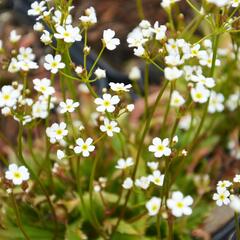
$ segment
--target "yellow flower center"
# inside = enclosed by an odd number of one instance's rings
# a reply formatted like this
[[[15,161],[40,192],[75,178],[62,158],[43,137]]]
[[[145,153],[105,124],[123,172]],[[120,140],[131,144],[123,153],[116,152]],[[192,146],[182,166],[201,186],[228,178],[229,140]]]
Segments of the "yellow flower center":
[[[83,143],[82,148],[85,152],[88,148],[89,147],[85,144],[84,145]]]
[[[19,178],[17,179],[21,178],[21,173],[16,171],[16,173],[15,171],[13,175],[15,178]]]
[[[157,148],[158,151],[163,151],[165,147],[163,145],[159,145]]]
[[[200,93],[196,93],[196,97],[197,99],[201,99],[203,97],[202,93],[198,92]]]
[[[52,67],[54,68],[58,66],[58,63],[55,61],[54,60],[51,64]]]
[[[4,100],[9,100],[10,99],[10,95],[7,94],[3,96]]]
[[[60,135],[64,132],[60,129],[58,129],[56,132],[57,135]]]
[[[111,101],[105,100],[103,103],[104,106],[106,107],[110,106],[111,103],[109,102]]]
[[[178,202],[177,205],[178,208],[183,208],[184,206],[182,202]]]

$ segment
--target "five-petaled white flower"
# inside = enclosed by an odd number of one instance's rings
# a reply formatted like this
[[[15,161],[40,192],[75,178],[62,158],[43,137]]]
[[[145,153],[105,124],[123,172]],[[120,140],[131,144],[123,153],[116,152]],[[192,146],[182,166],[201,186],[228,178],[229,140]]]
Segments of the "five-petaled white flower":
[[[77,146],[74,147],[74,151],[76,154],[80,154],[81,153],[83,157],[88,157],[90,154],[90,152],[93,152],[95,148],[95,147],[93,144],[92,146],[93,140],[92,138],[87,138],[85,142],[82,138],[78,138],[76,141]]]
[[[219,181],[217,184],[217,190],[222,189],[226,189],[232,185],[232,182],[231,182],[227,180],[222,180],[224,181]]]
[[[117,122],[115,121],[109,121],[109,119],[108,118],[104,118],[104,124],[100,126],[100,130],[103,132],[106,132],[108,136],[112,137],[114,132],[118,133],[120,132],[120,128],[118,127],[117,126]]]
[[[188,196],[184,197],[182,193],[179,191],[175,191],[177,192],[173,192],[172,197],[172,198],[167,200],[167,205],[171,210],[173,215],[177,217],[180,217],[184,215],[191,215],[192,213],[192,209],[189,207],[193,204],[193,200],[191,196]]]
[[[57,33],[54,34],[55,38],[59,39],[63,39],[65,43],[72,43],[77,41],[81,41],[82,37],[80,33],[80,29],[78,27],[74,27],[71,25],[66,25],[65,27],[58,25],[56,28]]]
[[[163,186],[164,178],[165,175],[164,174],[160,174],[162,173],[158,170],[156,170],[151,174],[153,175],[149,175],[149,180],[154,183],[154,184],[159,186]]]
[[[161,199],[157,197],[153,197],[146,203],[146,207],[148,211],[148,213],[150,216],[154,216],[157,215],[160,209],[161,201]]]
[[[222,112],[224,109],[224,104],[223,106],[224,98],[223,94],[214,92],[215,91],[212,91],[210,97],[209,105],[208,107],[208,111],[209,113]]]
[[[185,100],[182,96],[178,91],[174,90],[172,93],[171,98],[171,106],[175,107],[179,107],[183,105],[185,102]]]
[[[66,123],[62,122],[61,123],[57,124],[59,123],[53,123],[50,128],[49,126],[46,130],[47,135],[50,139],[51,144],[52,143],[56,143],[54,142],[61,140],[68,134],[68,130],[65,128],[67,127]]]
[[[220,206],[225,205],[229,205],[230,201],[229,196],[230,198],[230,192],[224,188],[219,188],[218,190],[217,188],[217,193],[214,193],[213,196],[213,200],[215,200],[217,205]]]
[[[96,23],[97,23],[96,11],[95,10],[93,7],[90,7],[85,10],[85,15],[84,15],[79,18],[83,25],[90,26]]]
[[[162,140],[159,138],[157,137],[153,139],[152,142],[153,145],[150,145],[148,149],[151,152],[153,152],[155,157],[160,158],[163,156],[169,156],[171,154],[171,150],[168,146],[169,144],[169,140],[170,139],[166,138]]]
[[[201,84],[197,84],[196,88],[192,88],[191,91],[191,96],[194,102],[203,103],[207,102],[208,99],[210,95],[210,91],[207,89]]]
[[[134,165],[133,159],[130,157],[126,158],[128,159],[124,159],[122,158],[117,161],[117,165],[115,167],[118,169],[125,169],[133,165]]]
[[[129,91],[132,86],[133,85],[129,84],[125,85],[124,83],[116,83],[110,82],[109,85],[112,90],[116,92],[129,92]]]
[[[31,9],[28,10],[28,15],[35,16],[37,16],[41,14],[45,11],[47,7],[45,5],[46,2],[45,1],[41,1],[41,2],[36,1],[31,4]]]
[[[115,31],[114,31],[110,29],[106,29],[108,30],[104,30],[103,35],[103,41],[105,45],[108,50],[112,50],[116,49],[116,45],[117,47],[120,43],[120,40],[118,38],[114,38],[115,34]]]
[[[35,79],[33,80],[34,88],[37,91],[46,96],[52,95],[55,91],[55,90],[51,85],[51,81],[49,79],[45,78],[41,79]]]
[[[118,96],[116,95],[112,96],[109,94],[103,94],[103,97],[101,98],[96,98],[95,100],[95,104],[100,105],[95,109],[99,112],[106,112],[104,111],[110,112],[114,112],[115,108],[115,106],[113,106],[118,104],[120,100]]]
[[[23,182],[28,180],[30,175],[27,168],[25,166],[21,166],[19,167],[15,164],[10,164],[7,171],[5,173],[5,178],[11,181],[15,185],[21,185]]]
[[[44,65],[45,69],[51,71],[51,73],[55,74],[57,73],[59,69],[63,69],[65,67],[65,63],[61,62],[61,55],[59,55],[59,54],[54,57],[50,54],[49,54],[45,56],[45,61]]]
[[[11,107],[15,106],[20,95],[20,90],[19,92],[16,88],[15,90],[11,85],[7,85],[3,86],[0,92],[0,107]]]
[[[131,189],[133,186],[133,180],[129,177],[125,179],[122,185],[123,188],[126,189]]]
[[[150,181],[149,177],[141,176],[143,177],[139,177],[141,178],[135,180],[135,184],[136,186],[141,188],[145,190],[149,187],[150,183]]]
[[[60,105],[60,113],[64,113],[68,112],[70,113],[74,112],[75,109],[80,105],[79,102],[75,102],[71,99],[66,99],[66,102],[60,102],[59,107]]]
[[[174,68],[166,67],[164,70],[164,74],[166,79],[170,81],[177,79],[181,77],[183,73],[183,71],[178,69],[179,68],[173,67]]]

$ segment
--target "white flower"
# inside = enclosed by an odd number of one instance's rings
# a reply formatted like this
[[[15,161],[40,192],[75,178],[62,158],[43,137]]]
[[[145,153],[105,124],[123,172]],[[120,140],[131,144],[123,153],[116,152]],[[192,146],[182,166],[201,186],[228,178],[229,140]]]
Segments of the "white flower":
[[[167,200],[167,205],[171,210],[173,215],[177,217],[180,217],[184,215],[191,215],[192,213],[192,209],[188,206],[190,206],[193,204],[193,200],[191,196],[188,196],[184,197],[182,193],[179,191],[175,191],[177,192],[173,192],[172,197],[172,198]]]
[[[75,109],[80,105],[79,102],[75,102],[71,99],[66,99],[66,102],[60,102],[59,107],[60,105],[60,113],[64,113],[68,112],[70,113],[74,112]]]
[[[161,173],[159,170],[155,170],[152,174],[152,175],[149,176],[149,180],[155,184],[159,186],[163,186],[164,179],[164,175],[162,174]]]
[[[148,213],[150,216],[154,216],[157,215],[160,209],[161,203],[161,199],[157,197],[153,197],[146,203],[146,207],[148,211]]]
[[[133,180],[132,179],[128,177],[128,178],[125,179],[122,185],[123,188],[126,189],[131,189],[133,186]]]
[[[13,182],[14,185],[21,185],[23,182],[28,180],[30,175],[29,174],[28,170],[25,166],[21,166],[19,167],[15,164],[10,164],[8,168],[8,169],[5,174],[5,178]]]
[[[106,78],[106,70],[105,70],[98,68],[97,68],[94,73],[97,79],[101,79]]]
[[[63,26],[58,25],[56,28],[57,33],[54,34],[55,38],[59,39],[63,39],[65,43],[72,43],[77,41],[81,41],[82,37],[80,33],[80,29],[78,27],[74,27],[71,25],[67,25],[63,27]]]
[[[147,166],[152,170],[157,170],[158,169],[159,163],[157,162],[147,162]]]
[[[32,106],[32,114],[33,118],[40,118],[44,119],[47,118],[48,114],[48,104],[42,101],[39,101],[35,102]],[[51,107],[51,104],[50,105]]]
[[[190,78],[190,80],[194,82],[199,83],[207,87],[208,88],[213,88],[216,84],[215,85],[215,80],[213,78],[205,77],[201,74],[197,74],[199,75],[192,75]]]
[[[11,109],[8,107],[4,107],[1,109],[1,113],[5,116],[7,116],[11,115]]]
[[[112,137],[114,132],[118,133],[120,132],[120,128],[118,127],[117,126],[117,122],[115,121],[109,121],[109,119],[108,118],[104,118],[104,124],[100,126],[100,130],[103,132],[106,132],[109,137]]]
[[[238,183],[240,183],[240,175],[236,174],[238,175],[234,175],[236,176],[234,177],[233,182]]]
[[[19,54],[17,55],[17,59],[20,61],[31,61],[35,59],[35,54],[33,54],[33,52],[32,48],[28,47],[27,48],[23,47],[22,46],[19,50]]]
[[[68,25],[72,24],[72,16],[70,14],[66,15],[65,16],[63,20],[62,13],[60,10],[56,10],[55,12],[54,10],[54,16],[52,16],[53,21],[54,21],[56,26],[61,25],[59,24]],[[71,12],[69,11],[73,8],[71,7],[69,7],[68,11]],[[63,22],[61,21],[64,20]]]
[[[140,46],[136,48],[134,48],[134,55],[138,56],[139,57],[143,57],[145,53],[145,49],[141,46]]]
[[[33,29],[36,31],[41,32],[44,30],[44,25],[42,23],[38,22],[37,22],[33,25]]]
[[[103,94],[103,98],[96,98],[95,100],[95,104],[100,105],[95,109],[99,112],[106,112],[104,111],[110,112],[114,112],[115,108],[115,106],[113,106],[118,104],[120,100],[118,96],[116,95],[112,96],[109,94]]]
[[[49,54],[45,56],[45,61],[44,65],[45,69],[51,71],[51,73],[55,74],[57,73],[59,69],[63,69],[65,66],[65,64],[61,62],[61,55],[57,55],[54,57],[50,54]]]
[[[150,184],[150,182],[149,177],[141,176],[143,177],[139,177],[141,178],[135,180],[135,184],[136,186],[141,188],[145,190],[148,189],[148,188]]]
[[[23,71],[29,71],[31,69],[37,69],[38,67],[38,66],[35,62],[31,61],[27,61],[23,60],[18,62],[19,68]]]
[[[60,161],[61,160],[65,157],[65,153],[61,150],[57,150],[57,157]]]
[[[173,137],[172,141],[174,144],[178,143],[178,136],[177,135]]]
[[[15,73],[19,71],[20,69],[19,63],[16,58],[12,58],[10,63],[8,67],[8,71],[11,73]]]
[[[128,159],[122,159],[122,158],[117,161],[117,166],[116,164],[115,168],[120,169],[125,169],[129,167],[134,165],[133,159],[130,157],[126,158]]]
[[[85,10],[85,15],[80,17],[81,18],[79,18],[83,25],[85,25],[90,26],[95,24],[96,23],[97,23],[96,11],[95,10],[93,7],[90,7]]]
[[[192,88],[191,91],[191,95],[194,102],[203,103],[207,102],[208,99],[210,95],[210,91],[203,86],[202,84],[199,84],[195,87],[197,88]]]
[[[169,156],[171,154],[171,150],[168,146],[169,144],[169,140],[170,139],[166,138],[162,140],[159,138],[157,137],[153,139],[152,144],[154,145],[150,145],[148,149],[151,152],[153,152],[155,157],[160,158],[163,156]]]
[[[49,32],[46,30],[44,30],[42,35],[41,35],[40,39],[43,43],[47,45],[51,43],[52,43],[52,39]]]
[[[21,39],[21,35],[17,34],[16,30],[12,30],[10,33],[9,39],[11,43],[15,43],[19,41]]]
[[[222,206],[224,203],[224,205],[228,205],[230,202],[229,195],[230,197],[230,192],[227,190],[223,188],[220,189],[219,190],[218,188],[217,193],[214,193],[213,198],[213,200],[215,200],[217,205],[220,206]]]
[[[124,83],[116,83],[110,82],[109,85],[113,91],[118,92],[120,91],[125,92],[129,92],[129,89],[133,86],[130,84],[125,85]]]
[[[217,184],[217,191],[222,189],[226,190],[226,188],[230,187],[232,184],[230,181],[226,180],[222,181],[219,181]]]
[[[227,108],[231,111],[234,111],[239,105],[240,107],[240,92],[238,91],[234,92],[236,93],[231,94],[228,98],[227,102],[226,103]]]
[[[222,112],[224,109],[224,104],[223,106],[224,98],[223,94],[214,92],[215,91],[212,91],[210,97],[209,105],[208,110],[209,113]]]
[[[132,67],[130,71],[128,76],[130,80],[135,81],[141,79],[141,72],[139,68],[135,66],[133,67]]]
[[[61,123],[57,124],[59,123],[53,123],[50,128],[49,126],[46,130],[47,135],[50,139],[50,142],[58,141],[63,139],[68,133],[68,130],[66,130],[67,125],[65,124],[67,123],[62,122]]]
[[[132,30],[134,31],[132,31],[128,34],[127,39],[128,47],[135,47],[139,48],[137,47],[142,47],[145,42],[149,40],[143,36],[142,29],[139,27],[137,27]]]
[[[185,102],[185,100],[182,96],[178,91],[174,90],[172,93],[171,97],[171,101],[170,105],[174,107],[178,107],[182,106]]]
[[[115,34],[115,31],[114,31],[110,29],[106,29],[108,30],[104,30],[103,35],[103,41],[106,46],[107,49],[110,50],[114,50],[116,47],[117,46],[120,44],[120,40],[118,38],[114,38]]]
[[[157,35],[155,35],[156,40],[164,40],[162,39],[166,38],[166,34],[167,28],[165,25],[160,25],[159,27],[159,23],[157,20],[154,24],[153,32]]]
[[[230,207],[236,212],[240,213],[240,198],[238,196],[232,195],[230,198],[231,203],[230,201]]]
[[[31,4],[31,9],[28,10],[28,15],[37,16],[42,14],[42,12],[43,12],[48,8],[45,5],[45,1],[41,1],[41,2],[36,1]]]
[[[162,0],[161,5],[163,8],[169,8],[171,4],[175,4],[173,3],[177,2],[181,0]]]
[[[46,96],[47,96],[51,95],[55,93],[55,89],[51,86],[51,81],[49,79],[45,78],[41,79],[42,80],[38,79],[34,79],[34,81],[33,79],[34,89],[37,91]]]
[[[199,63],[203,66],[208,66],[206,67],[211,68],[212,64],[213,57],[213,53],[211,53],[213,52],[209,53],[205,51],[200,51],[198,56],[199,58]],[[215,64],[216,66],[220,66],[221,62],[219,59],[216,59]]]
[[[92,138],[87,138],[85,142],[82,138],[78,138],[76,141],[77,146],[74,147],[74,152],[77,154],[81,153],[83,157],[88,157],[90,154],[90,152],[93,152],[95,148],[95,147],[93,144],[92,146],[93,140]]]
[[[19,90],[15,89],[10,85],[5,85],[7,86],[3,86],[0,92],[0,107],[11,107],[15,106],[20,95],[20,94]]]
[[[133,111],[135,107],[134,104],[128,104],[126,107],[126,108],[128,112],[132,112]]]
[[[240,4],[240,0],[233,0],[231,1],[232,7],[238,7]]]
[[[164,70],[164,74],[166,79],[170,81],[177,79],[181,77],[183,73],[183,71],[178,69],[179,68],[173,67],[174,68],[166,67]]]

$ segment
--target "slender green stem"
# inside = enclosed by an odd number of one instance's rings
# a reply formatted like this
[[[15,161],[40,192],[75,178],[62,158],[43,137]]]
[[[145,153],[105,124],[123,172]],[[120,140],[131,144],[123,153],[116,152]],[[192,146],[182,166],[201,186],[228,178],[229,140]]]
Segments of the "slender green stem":
[[[11,194],[12,204],[13,202],[13,206],[14,212],[15,210],[17,224],[19,228],[24,236],[26,240],[30,240],[30,238],[26,232],[24,228],[22,223],[20,214],[17,203],[16,202],[13,192]]]
[[[149,116],[148,115],[149,108],[148,107],[148,103],[149,87],[149,64],[147,61],[145,64],[145,71],[144,76],[145,74],[144,81],[144,94],[145,110],[145,117]]]
[[[138,15],[141,21],[142,20],[146,17],[144,17],[144,12],[143,7],[142,0],[136,0],[136,4]]]
[[[168,100],[167,105],[165,112],[163,121],[162,125],[161,130],[164,130],[166,125],[166,123],[168,116],[170,108],[171,101],[173,89],[173,84],[171,81],[171,85],[170,92]]]
[[[92,66],[90,70],[87,78],[90,79],[92,75],[93,71],[94,70],[96,65],[101,57],[105,49],[105,45],[104,44],[98,56]]]
[[[235,225],[236,231],[237,240],[240,240],[240,233],[239,218],[239,214],[236,212],[235,211],[234,217],[235,221]]]

